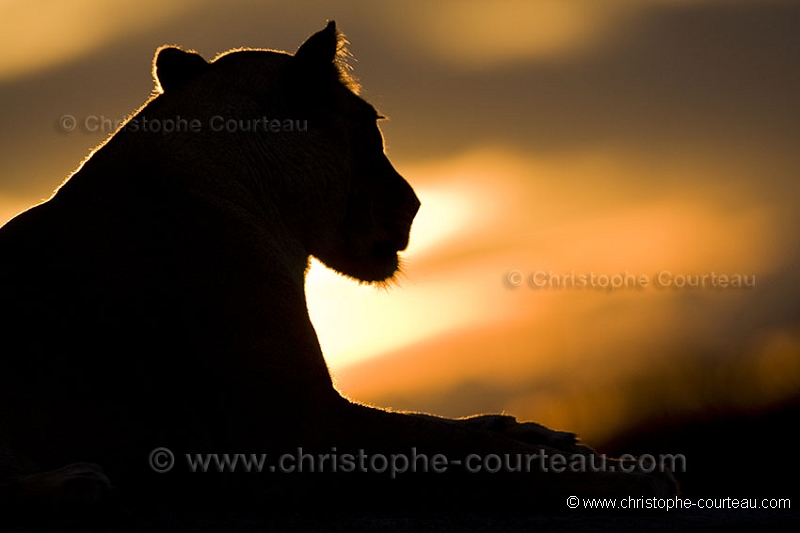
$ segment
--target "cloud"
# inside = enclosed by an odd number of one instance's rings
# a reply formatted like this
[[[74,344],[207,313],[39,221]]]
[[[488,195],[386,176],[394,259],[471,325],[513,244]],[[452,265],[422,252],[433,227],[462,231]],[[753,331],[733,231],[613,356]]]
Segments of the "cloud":
[[[41,0],[34,2],[19,0],[9,0],[0,4],[0,38],[3,42],[3,52],[0,56],[0,81],[26,76],[74,60],[114,41],[144,32],[148,29],[171,21],[202,3],[179,0],[168,2],[145,0],[134,2],[115,1],[99,2],[92,0],[72,0],[68,2],[57,0]]]
[[[468,71],[492,70],[516,63],[560,61],[582,55],[596,53],[618,43],[644,17],[659,8],[696,8],[706,4],[722,3],[720,0],[609,0],[601,2],[594,0],[496,0],[488,4],[481,0],[445,0],[434,2],[402,3],[381,3],[382,10],[375,15],[386,21],[391,21],[388,27],[406,38],[408,45],[419,53],[431,55],[448,66]]]

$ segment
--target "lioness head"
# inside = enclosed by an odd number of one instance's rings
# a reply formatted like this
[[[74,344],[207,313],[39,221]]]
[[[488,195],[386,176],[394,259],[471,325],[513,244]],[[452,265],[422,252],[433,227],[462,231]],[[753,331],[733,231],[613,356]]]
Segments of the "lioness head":
[[[326,28],[312,36],[293,55],[265,50],[236,50],[223,54],[209,63],[197,54],[169,46],[158,51],[153,68],[163,101],[155,108],[163,116],[175,115],[198,120],[204,128],[204,150],[225,161],[234,158],[226,168],[238,184],[267,211],[277,213],[287,232],[301,244],[306,252],[336,271],[366,282],[379,282],[391,278],[399,268],[398,252],[407,247],[411,225],[420,203],[409,184],[397,173],[385,154],[376,110],[356,94],[357,88],[345,69],[343,38],[331,21]],[[220,184],[220,188],[231,188],[230,184]]]

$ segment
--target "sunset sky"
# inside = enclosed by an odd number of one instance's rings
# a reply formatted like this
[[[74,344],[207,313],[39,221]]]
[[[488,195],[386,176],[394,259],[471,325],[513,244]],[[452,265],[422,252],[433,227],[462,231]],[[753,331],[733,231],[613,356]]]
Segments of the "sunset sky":
[[[638,421],[710,410],[758,411],[800,392],[800,3],[774,0],[467,0],[356,2],[155,1],[1,0],[0,17],[0,223],[46,197],[109,132],[61,131],[62,117],[122,119],[144,102],[152,91],[151,60],[156,47],[171,43],[196,50],[209,59],[227,49],[244,46],[294,50],[331,18],[347,36],[364,97],[390,118],[382,123],[388,156],[422,199],[399,283],[387,290],[357,285],[314,264],[306,282],[311,315],[338,388],[351,398],[381,406],[459,416],[482,412],[504,412],[581,434],[589,441],[601,441]],[[559,286],[546,282],[551,274],[561,279],[628,280],[621,288]],[[754,287],[710,287],[720,275],[754,281]],[[683,278],[706,275],[706,287],[675,287]]]

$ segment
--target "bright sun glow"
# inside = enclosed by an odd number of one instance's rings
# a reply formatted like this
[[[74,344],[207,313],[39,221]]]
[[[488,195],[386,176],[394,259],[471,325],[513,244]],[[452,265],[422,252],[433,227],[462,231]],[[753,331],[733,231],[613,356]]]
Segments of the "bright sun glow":
[[[475,225],[480,223],[479,204],[487,198],[478,190],[471,190],[453,181],[445,180],[445,184],[416,188],[423,205],[413,225],[411,243],[403,255],[408,266],[407,275],[401,275],[399,283],[385,290],[366,285],[361,285],[334,273],[315,260],[307,276],[306,285],[310,313],[328,363],[334,369],[406,346],[475,320],[481,315],[481,311],[470,306],[458,305],[443,307],[446,302],[459,302],[471,296],[456,273],[447,274],[437,283],[419,283],[413,265],[431,255],[435,255],[457,239],[476,230]],[[423,302],[440,302],[437,306],[427,305]]]

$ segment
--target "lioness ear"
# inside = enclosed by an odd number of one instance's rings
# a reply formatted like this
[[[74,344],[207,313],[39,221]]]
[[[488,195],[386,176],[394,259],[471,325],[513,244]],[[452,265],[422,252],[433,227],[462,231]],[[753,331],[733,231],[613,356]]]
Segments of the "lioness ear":
[[[339,37],[335,23],[332,19],[324,29],[314,34],[303,43],[294,55],[300,62],[313,68],[319,68],[332,65],[336,57],[339,44]]]
[[[154,78],[162,92],[173,90],[199,75],[207,69],[209,65],[198,53],[184,51],[174,47],[160,47],[157,52],[154,61]]]

